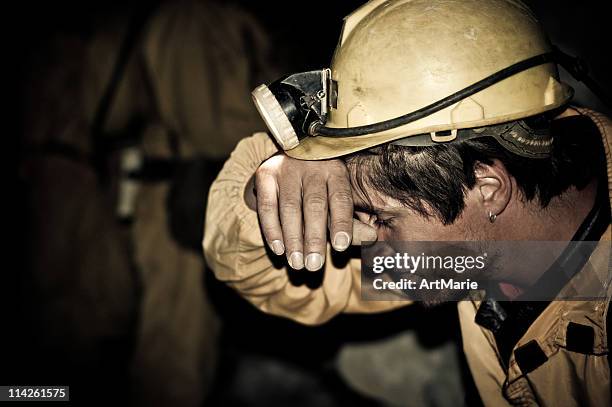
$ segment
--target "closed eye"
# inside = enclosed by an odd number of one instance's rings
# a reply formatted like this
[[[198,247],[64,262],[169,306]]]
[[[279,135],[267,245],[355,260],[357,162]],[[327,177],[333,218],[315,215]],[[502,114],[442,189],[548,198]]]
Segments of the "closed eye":
[[[392,228],[393,226],[393,222],[394,218],[391,218],[383,219],[377,216],[373,216],[375,217],[374,224],[377,228]]]
[[[392,228],[394,218],[392,217],[388,218],[384,218],[379,215],[375,213],[371,213],[363,211],[355,211],[355,214],[360,221],[364,223],[377,229],[382,228]]]

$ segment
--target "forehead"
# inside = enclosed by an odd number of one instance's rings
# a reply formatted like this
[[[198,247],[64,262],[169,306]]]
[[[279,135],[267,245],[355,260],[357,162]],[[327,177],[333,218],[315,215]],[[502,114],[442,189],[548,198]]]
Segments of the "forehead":
[[[375,207],[382,208],[386,206],[386,200],[384,194],[372,186],[371,172],[377,160],[376,154],[369,150],[349,155],[343,158],[348,170],[354,204],[357,209],[373,208]]]
[[[351,176],[351,185],[353,201],[355,210],[370,213],[396,212],[399,209],[405,209],[401,203],[369,185],[368,183],[358,182],[354,176]]]
[[[382,166],[383,156],[388,146],[383,145],[345,156],[343,159],[348,169],[355,209],[357,211],[363,211],[371,213],[384,213],[396,215],[402,214],[407,212],[412,213],[409,207],[400,201],[388,195],[389,191],[385,191],[386,178],[384,173],[380,174],[384,167]],[[402,157],[402,159],[412,159],[412,156],[408,157]]]
[[[363,191],[354,187],[353,186],[352,191],[353,201],[355,210],[367,212],[375,212],[386,207],[384,200],[378,193],[368,193],[368,191]]]

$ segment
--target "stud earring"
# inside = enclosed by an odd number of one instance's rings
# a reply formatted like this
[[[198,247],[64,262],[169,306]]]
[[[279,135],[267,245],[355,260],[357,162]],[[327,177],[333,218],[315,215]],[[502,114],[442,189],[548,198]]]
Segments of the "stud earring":
[[[494,223],[497,217],[497,214],[493,214],[490,210],[489,212],[489,219],[491,223]]]

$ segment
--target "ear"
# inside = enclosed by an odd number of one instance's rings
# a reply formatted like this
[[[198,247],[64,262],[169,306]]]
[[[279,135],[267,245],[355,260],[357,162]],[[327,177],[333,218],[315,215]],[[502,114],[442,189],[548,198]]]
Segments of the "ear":
[[[498,160],[493,160],[492,164],[477,163],[475,169],[475,186],[473,189],[474,197],[481,206],[486,214],[500,215],[506,208],[512,196],[513,190],[513,180],[504,165]]]

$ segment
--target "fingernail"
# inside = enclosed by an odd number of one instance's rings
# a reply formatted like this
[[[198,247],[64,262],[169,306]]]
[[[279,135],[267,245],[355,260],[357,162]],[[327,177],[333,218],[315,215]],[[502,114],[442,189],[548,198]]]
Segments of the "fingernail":
[[[323,263],[323,257],[318,253],[310,253],[306,258],[306,263],[305,261],[306,268],[307,270],[312,271],[316,271],[320,269],[322,267]]]
[[[293,269],[298,270],[302,269],[304,266],[304,261],[303,254],[300,252],[293,252],[289,258],[288,260],[289,264]]]
[[[350,238],[347,232],[337,232],[334,238],[333,244],[334,248],[338,251],[342,251],[347,249],[349,245]]]
[[[271,247],[273,251],[276,255],[282,255],[285,249],[283,243],[279,240],[275,240],[271,242]]]

